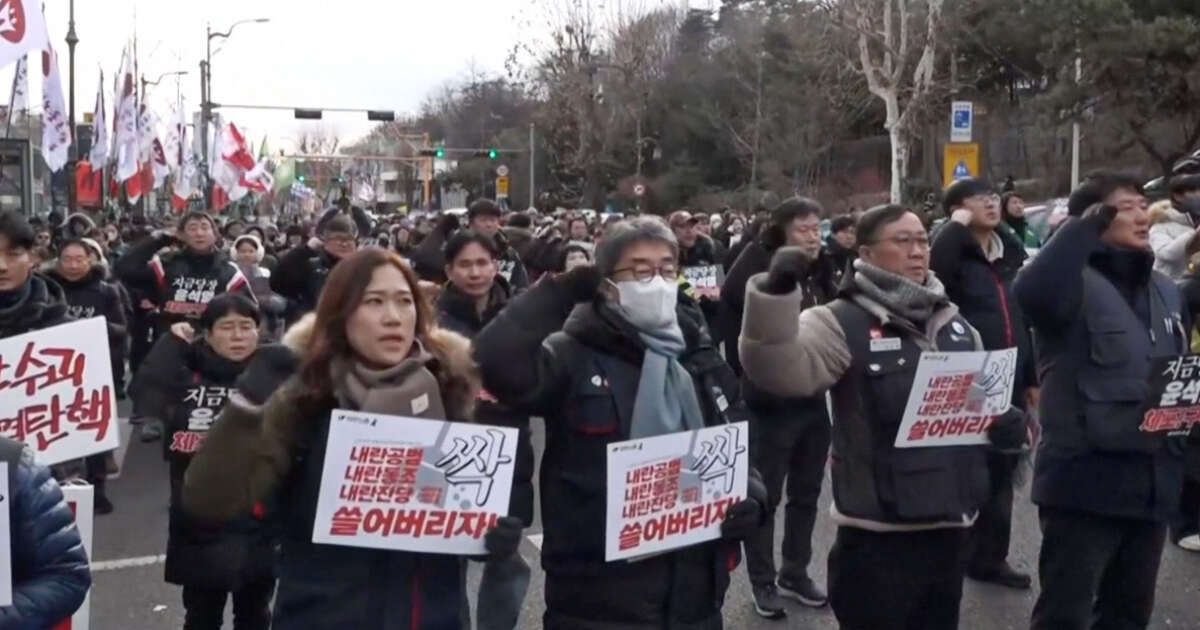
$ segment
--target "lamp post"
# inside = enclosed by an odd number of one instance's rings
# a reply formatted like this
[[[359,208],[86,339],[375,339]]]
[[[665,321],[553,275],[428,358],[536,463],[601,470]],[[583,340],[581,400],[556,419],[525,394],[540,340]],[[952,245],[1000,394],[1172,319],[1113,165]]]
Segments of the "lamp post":
[[[75,122],[75,49],[78,39],[75,28],[74,13],[74,0],[71,0],[69,6],[69,21],[68,30],[65,41],[68,45],[69,55],[69,123],[71,136],[70,153],[70,162],[68,186],[69,196],[68,203],[70,212],[75,213],[78,208],[76,172],[78,161],[78,151]]]
[[[208,129],[212,114],[211,75],[212,42],[214,38],[228,39],[237,26],[247,23],[269,23],[269,18],[244,19],[234,23],[225,32],[214,32],[211,28],[211,24],[206,24],[206,57],[200,64],[201,76],[201,114],[202,130],[200,130],[201,144],[205,175],[207,178],[209,160]],[[211,185],[205,184],[205,200],[206,206],[211,206]]]

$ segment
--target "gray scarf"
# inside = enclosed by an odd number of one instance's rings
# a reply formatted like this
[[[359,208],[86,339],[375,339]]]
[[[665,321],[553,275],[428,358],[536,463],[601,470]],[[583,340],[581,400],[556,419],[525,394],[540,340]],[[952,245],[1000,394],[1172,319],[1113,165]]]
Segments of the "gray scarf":
[[[948,302],[944,287],[933,272],[929,270],[924,285],[918,284],[900,275],[892,273],[860,259],[853,262],[855,272],[854,281],[858,289],[869,298],[893,313],[918,325],[923,324],[932,316],[936,309]]]
[[[425,365],[433,359],[416,339],[410,356],[395,366],[381,370],[372,369],[353,359],[337,359],[332,362],[331,370],[335,394],[342,406],[365,412],[430,419],[447,419],[437,379]]]
[[[677,359],[687,346],[677,320],[673,320],[669,325],[649,330],[638,326],[639,336],[646,347],[644,354],[639,383],[634,403],[630,434],[631,439],[636,439],[702,428],[704,424],[693,381],[690,375]]]

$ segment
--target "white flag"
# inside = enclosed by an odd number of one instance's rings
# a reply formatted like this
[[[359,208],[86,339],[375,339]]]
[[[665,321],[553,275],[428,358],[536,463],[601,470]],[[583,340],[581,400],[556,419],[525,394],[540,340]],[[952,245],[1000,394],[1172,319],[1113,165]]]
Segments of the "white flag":
[[[0,0],[0,68],[6,67],[31,52],[38,52],[45,48],[49,41],[48,32],[43,14],[38,2],[27,0]]]
[[[214,184],[222,188],[231,201],[238,201],[250,191],[241,185],[243,174],[253,166],[252,159],[248,167],[245,161],[248,153],[241,135],[231,123],[226,123],[218,116],[215,121],[214,141],[211,153],[210,177]]]
[[[19,58],[16,67],[11,101],[12,105],[9,114],[10,118],[14,118],[17,112],[28,112],[29,108],[28,97],[29,87],[27,65],[28,56]]]
[[[95,170],[102,169],[108,159],[109,139],[109,132],[105,112],[104,89],[104,82],[103,73],[101,72],[93,117],[93,143],[89,156],[89,160]]]
[[[116,180],[125,181],[139,172],[139,157],[138,114],[136,106],[132,56],[126,48],[123,58],[120,73],[117,78],[117,91],[115,97],[115,117],[116,121],[114,141],[114,156],[117,161]]]
[[[59,72],[57,54],[48,45],[41,55],[42,77],[43,124],[42,153],[44,159],[51,171],[57,172],[65,165],[69,158],[69,151],[72,137],[64,95],[61,76]]]

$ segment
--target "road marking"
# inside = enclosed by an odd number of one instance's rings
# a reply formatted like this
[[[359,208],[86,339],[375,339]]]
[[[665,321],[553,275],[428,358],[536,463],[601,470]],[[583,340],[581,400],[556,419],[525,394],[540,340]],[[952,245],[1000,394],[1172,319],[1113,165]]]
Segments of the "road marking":
[[[543,539],[543,534],[533,534],[526,537],[540,552],[542,547]]]
[[[92,572],[115,570],[148,566],[164,562],[166,558],[165,554],[93,562],[89,565]]]

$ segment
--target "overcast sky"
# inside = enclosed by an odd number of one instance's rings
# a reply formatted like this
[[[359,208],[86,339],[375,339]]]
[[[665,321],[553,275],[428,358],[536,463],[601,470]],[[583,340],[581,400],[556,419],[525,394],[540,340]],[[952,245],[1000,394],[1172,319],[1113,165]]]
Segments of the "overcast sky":
[[[99,71],[103,67],[110,120],[112,104],[111,82],[120,62],[122,46],[136,31],[140,73],[151,80],[168,71],[188,70],[178,81],[188,110],[199,109],[199,62],[205,54],[205,24],[220,32],[241,19],[268,18],[270,22],[240,24],[228,40],[213,39],[212,100],[225,103],[382,109],[415,114],[424,98],[446,83],[467,75],[469,67],[490,74],[503,74],[505,59],[519,38],[542,38],[546,30],[538,2],[561,4],[566,0],[76,0],[76,117],[93,109]],[[272,148],[294,149],[294,138],[306,128],[323,128],[351,141],[371,129],[364,113],[326,113],[323,121],[296,121],[288,111],[227,110],[224,115],[246,129],[255,143],[268,134]],[[68,77],[66,37],[69,0],[43,0],[51,38],[59,53],[65,82]],[[176,95],[176,77],[150,88],[150,103],[163,119],[169,118]],[[665,4],[686,5],[687,0],[625,0],[636,8]],[[12,67],[0,70],[0,94],[9,95],[12,71]],[[39,75],[31,72],[31,91],[35,105],[40,102]],[[691,6],[711,6],[717,0],[691,0]]]

